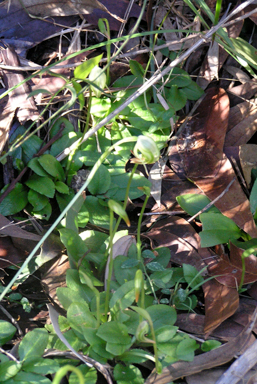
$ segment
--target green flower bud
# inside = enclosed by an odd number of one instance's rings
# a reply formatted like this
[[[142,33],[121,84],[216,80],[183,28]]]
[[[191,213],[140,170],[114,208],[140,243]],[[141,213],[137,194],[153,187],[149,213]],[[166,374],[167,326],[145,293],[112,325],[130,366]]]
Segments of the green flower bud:
[[[153,139],[147,136],[140,135],[137,141],[133,152],[136,158],[131,160],[134,163],[147,164],[151,164],[157,162],[160,156],[160,152],[156,144]]]

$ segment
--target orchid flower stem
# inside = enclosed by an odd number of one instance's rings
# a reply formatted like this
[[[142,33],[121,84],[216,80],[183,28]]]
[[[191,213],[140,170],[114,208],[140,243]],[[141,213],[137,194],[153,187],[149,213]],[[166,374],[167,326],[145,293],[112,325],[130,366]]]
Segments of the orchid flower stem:
[[[132,180],[137,168],[138,164],[135,164],[130,174],[130,175],[127,186],[125,195],[123,207],[125,211],[126,210],[127,202],[128,202],[129,192]],[[114,230],[114,235],[117,231],[122,218],[120,216],[117,220]]]
[[[110,248],[109,257],[109,269],[108,274],[106,291],[105,304],[105,321],[107,321],[107,315],[109,308],[110,288],[111,281],[113,270],[113,238],[115,233],[115,229],[113,228],[114,220],[114,214],[113,210],[110,209],[110,233],[109,250]]]
[[[141,236],[140,238],[141,232],[141,225],[145,208],[147,204],[148,200],[150,196],[146,196],[141,211],[138,222],[137,233],[137,256],[139,261],[141,261]]]

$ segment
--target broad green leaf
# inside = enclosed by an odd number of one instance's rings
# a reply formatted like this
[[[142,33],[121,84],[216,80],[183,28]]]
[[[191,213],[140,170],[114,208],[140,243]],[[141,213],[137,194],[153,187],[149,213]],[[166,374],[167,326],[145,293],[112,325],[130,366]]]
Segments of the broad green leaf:
[[[175,326],[165,325],[165,326],[158,328],[158,329],[155,333],[156,338],[156,342],[159,343],[167,342],[173,338],[176,334],[178,329],[179,328]]]
[[[130,76],[125,76],[117,79],[113,84],[113,87],[118,88],[126,88],[130,86],[141,86],[143,83],[143,79],[141,78],[137,78],[133,75],[128,75]]]
[[[257,207],[257,181],[256,179],[251,190],[250,199],[249,198],[250,202],[250,206],[252,214],[254,215],[256,211]]]
[[[123,174],[111,176],[111,181],[112,185],[117,185],[119,189],[118,190],[112,197],[112,199],[123,201],[125,197],[126,189],[127,185],[130,175],[129,173],[123,173]],[[138,187],[145,187],[143,186],[151,187],[151,182],[144,177],[138,174],[134,174],[131,184],[131,185],[129,193],[129,198],[132,200],[142,196],[144,194],[142,190],[138,189]],[[108,192],[107,191],[106,196],[108,196]]]
[[[166,87],[171,87],[169,86],[175,85],[180,88],[186,87],[190,85],[192,83],[192,79],[190,77],[187,72],[180,68],[176,67],[174,68],[173,68],[172,72],[169,76],[170,80],[167,82]]]
[[[114,274],[117,281],[120,285],[124,284],[126,282],[133,280],[135,276],[135,274],[138,268],[138,260],[134,259],[128,259],[128,257],[121,255],[120,255],[115,258],[114,263]],[[129,264],[129,268],[122,268],[123,263],[131,263],[133,264]]]
[[[151,274],[151,277],[150,277],[154,284],[159,288],[170,288],[174,285],[172,281],[171,280],[173,274],[173,270],[171,269],[167,269],[163,271],[157,271]]]
[[[96,57],[87,60],[80,65],[75,68],[74,71],[74,76],[75,78],[85,80],[90,73],[94,67],[98,65],[102,57],[102,55],[98,55],[100,56],[94,56]]]
[[[69,120],[64,117],[61,117],[57,119],[51,129],[50,134],[50,138],[52,138],[54,136],[61,130],[62,136],[67,134],[70,132],[74,132],[74,128],[72,124]]]
[[[176,197],[176,199],[178,203],[181,207],[184,210],[191,216],[193,216],[203,209],[211,202],[209,198],[207,196],[198,194],[184,194],[186,195],[181,195]],[[220,212],[213,204],[206,212],[220,213]]]
[[[131,259],[127,259],[126,257],[126,261],[123,262],[121,266],[121,268],[125,269],[132,268],[136,266],[139,266],[137,265],[141,262],[139,260]]]
[[[81,137],[81,134],[80,133],[70,132],[66,134],[65,134],[59,139],[55,141],[51,147],[50,152],[50,153],[52,156],[56,156],[58,155],[64,150],[69,147],[77,140]]]
[[[171,109],[172,109],[175,111],[181,110],[185,105],[187,100],[187,97],[184,90],[179,89],[176,85],[172,85],[170,89],[165,92],[166,98],[169,105]]]
[[[144,379],[142,376],[141,372],[138,368],[133,365],[125,366],[122,364],[116,364],[114,368],[114,372],[113,372],[115,380],[116,380],[117,384],[142,384],[144,383]]]
[[[84,365],[80,365],[80,366],[76,368],[79,369],[82,373],[86,384],[96,384],[97,382],[97,372],[95,368],[89,368],[88,366]],[[72,372],[69,378],[69,384],[80,384],[78,378],[76,374]]]
[[[122,354],[130,348],[131,344],[131,342],[130,342],[126,344],[121,344],[119,340],[116,340],[119,342],[115,343],[111,342],[107,342],[106,347],[106,351],[107,351],[115,356],[121,355]]]
[[[204,352],[207,352],[211,350],[215,349],[222,345],[222,343],[217,340],[209,340],[205,341],[201,346],[201,350]]]
[[[143,349],[129,349],[131,350],[127,351],[120,356],[119,355],[119,360],[121,360],[127,363],[132,363],[139,364],[149,360],[155,361],[154,358],[154,357],[150,352],[142,350]]]
[[[40,164],[48,174],[49,174],[53,177],[59,179],[57,180],[63,181],[65,177],[63,168],[62,168],[61,164],[57,161],[55,157],[49,154],[45,154],[41,156],[40,156],[38,160]]]
[[[70,288],[64,287],[58,287],[56,291],[58,299],[61,304],[65,310],[68,310],[69,306],[74,302],[82,302],[84,303],[85,301],[83,297],[81,297],[78,291],[71,290]]]
[[[135,299],[135,294],[134,281],[132,280],[125,283],[115,291],[110,301],[110,307],[111,311],[115,314],[125,309],[133,303]]]
[[[17,182],[14,188],[4,199],[0,204],[0,213],[4,216],[12,215],[19,212],[23,209],[24,209],[28,202],[27,193],[27,191],[23,185]]]
[[[101,205],[101,200],[94,196],[87,196],[87,197],[83,205],[83,207],[85,207],[88,212],[89,220],[92,224],[105,228],[109,228],[109,210],[107,206]]]
[[[64,336],[67,342],[77,351],[86,347],[86,343],[81,340],[78,336],[77,332],[76,332],[71,329],[64,333]],[[53,346],[53,348],[59,350],[63,351],[67,351],[67,346],[57,337],[56,341]]]
[[[91,271],[85,268],[83,268],[83,264],[82,262],[82,266],[79,267],[79,273],[80,279],[82,283],[87,285],[88,286],[92,289],[97,286],[103,286],[104,284],[104,283],[95,277]]]
[[[34,210],[39,211],[43,209],[47,204],[49,201],[47,197],[37,192],[32,189],[30,189],[28,193],[28,199],[29,203],[33,206]]]
[[[181,360],[188,361],[193,361],[194,357],[194,352],[199,346],[196,342],[196,341],[190,338],[186,338],[180,342],[176,349],[176,353],[177,357]]]
[[[130,68],[131,72],[135,77],[139,78],[143,78],[145,73],[145,72],[142,66],[138,61],[134,60],[130,60],[129,63]]]
[[[158,262],[154,262],[156,261],[148,263],[146,265],[149,270],[153,272],[158,271],[163,271],[165,270],[163,266]]]
[[[89,182],[88,189],[89,191],[92,195],[103,194],[109,189],[111,182],[111,178],[109,173],[107,169],[104,165],[100,165],[99,169],[98,169],[90,183]]]
[[[112,343],[119,343],[123,345],[129,344],[131,340],[130,336],[128,335],[128,331],[126,325],[123,324],[116,321],[111,321],[109,322],[103,323],[98,329],[97,334],[100,338],[107,342]]]
[[[152,320],[155,331],[156,330],[166,325],[171,325],[171,326],[176,322],[177,316],[175,309],[172,307],[167,306],[167,305],[160,304],[158,305],[153,305],[147,308],[146,309],[146,310],[149,314]]]
[[[77,222],[79,221],[78,217],[81,210],[83,206],[84,200],[83,196],[81,195],[80,195],[77,200],[76,200],[68,211],[62,223],[67,228],[65,229],[70,229],[76,232],[77,234]],[[87,215],[87,212],[84,213]],[[67,195],[70,196],[70,195],[71,194]]]
[[[111,99],[107,98],[98,98],[92,97],[90,113],[96,117],[101,118],[105,117],[109,112],[111,105]]]
[[[184,277],[187,283],[189,284],[190,288],[195,288],[200,284],[204,282],[204,280],[202,276],[200,275],[198,270],[193,266],[189,264],[183,264],[183,271]],[[200,287],[196,288],[199,289],[199,288]]]
[[[11,340],[14,335],[16,332],[16,327],[14,326],[10,323],[6,321],[2,320],[0,320],[0,346],[4,345],[7,341]]]
[[[41,210],[37,210],[35,209],[31,210],[31,214],[35,216],[37,218],[41,220],[49,220],[50,217],[52,213],[52,207],[49,201],[48,201],[46,205]]]
[[[172,302],[176,309],[189,311],[190,310],[194,309],[196,307],[198,300],[196,296],[194,295],[192,295],[188,296],[186,291],[181,288],[179,289],[178,289],[175,295],[172,299]]]
[[[29,372],[20,371],[17,375],[9,380],[5,381],[4,384],[46,384],[50,384],[52,383],[49,378],[44,377],[44,376]]]
[[[77,270],[73,269],[68,269],[66,275],[66,279],[67,287],[71,289],[72,290],[77,291],[81,297],[82,298],[87,302],[89,303],[92,299],[95,296],[93,291],[89,289],[86,285],[81,283],[79,276],[79,272]]]
[[[35,174],[36,175],[32,175],[28,181],[25,184],[30,188],[41,194],[46,196],[50,198],[53,198],[55,193],[55,185],[51,178],[47,177],[42,177]]]
[[[69,194],[69,188],[66,184],[61,181],[56,181],[55,186],[56,189],[59,193],[64,194]]]
[[[96,328],[97,322],[96,318],[91,313],[87,303],[85,301],[84,303],[80,302],[73,302],[69,307],[67,313],[67,319],[69,322],[73,330],[80,333],[82,338],[83,338],[83,329],[86,328]]]
[[[32,159],[34,155],[36,155],[41,147],[43,142],[38,136],[34,135],[33,135],[21,145],[23,151],[22,154],[23,160],[26,165],[31,159]]]
[[[25,372],[30,372],[42,375],[46,375],[53,374],[57,372],[60,366],[59,366],[58,362],[52,359],[37,357],[32,357],[27,359],[25,359],[27,360],[23,363],[22,368]]]
[[[0,383],[3,383],[17,375],[17,373],[21,370],[22,366],[22,364],[14,361],[7,361],[5,362],[1,362],[0,367]]]
[[[27,333],[22,340],[20,344],[18,349],[20,360],[24,360],[30,357],[41,357],[47,345],[48,341],[48,333],[45,329],[41,328],[37,328]]]
[[[100,67],[96,66],[92,69],[92,70],[89,75],[89,80],[92,81],[93,84],[97,85],[100,89],[99,89],[95,87],[91,84],[90,85],[91,90],[93,91],[96,97],[100,98],[102,93],[101,88],[103,91],[106,86],[106,82],[107,78],[105,73],[104,73]]]
[[[233,221],[225,216],[221,214],[209,212],[210,213],[204,213],[200,215],[200,219],[203,225],[203,230],[200,234],[201,240],[201,247],[208,247],[213,246],[218,244],[227,243],[231,240],[241,237],[241,231]]]
[[[106,249],[105,241],[107,240],[108,236],[108,235],[102,232],[91,230],[87,230],[80,233],[80,236],[92,253],[96,253],[100,251],[104,253]]]
[[[74,260],[78,261],[86,253],[88,249],[84,242],[76,232],[70,229],[66,228],[63,228],[59,230],[61,240],[67,249],[68,253],[71,255]]]
[[[49,175],[40,164],[39,162],[39,158],[38,157],[34,157],[36,158],[33,158],[29,161],[28,166],[30,168],[37,174],[40,176],[49,176]]]
[[[199,86],[193,81],[192,80],[191,84],[184,88],[183,89],[184,92],[187,98],[187,99],[192,100],[198,100],[204,93],[203,89]]]

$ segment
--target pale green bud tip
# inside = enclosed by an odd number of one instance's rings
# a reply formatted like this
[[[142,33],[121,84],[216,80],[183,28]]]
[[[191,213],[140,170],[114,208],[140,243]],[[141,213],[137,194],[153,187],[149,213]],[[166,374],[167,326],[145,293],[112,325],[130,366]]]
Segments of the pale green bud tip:
[[[150,164],[154,163],[158,160],[160,156],[160,152],[156,144],[153,139],[147,136],[140,135],[137,141],[133,152],[136,158],[131,160],[133,161],[131,162],[145,164]]]

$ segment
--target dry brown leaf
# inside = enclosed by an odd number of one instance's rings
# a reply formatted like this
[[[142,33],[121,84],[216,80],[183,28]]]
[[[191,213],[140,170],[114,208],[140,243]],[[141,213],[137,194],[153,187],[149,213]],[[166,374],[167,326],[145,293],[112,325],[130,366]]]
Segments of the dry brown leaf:
[[[180,218],[170,217],[164,220],[160,220],[148,233],[142,236],[149,238],[152,244],[152,248],[161,247],[168,247],[171,252],[171,261],[175,263],[180,265],[184,264],[188,264],[192,265],[199,271],[206,267],[206,265],[202,258],[196,250],[198,248],[199,240],[191,225],[184,220]],[[206,275],[206,270],[201,274]]]
[[[211,41],[209,49],[204,59],[198,75],[197,83],[205,90],[211,81],[217,74],[222,67],[224,63],[228,56],[228,52],[222,47],[217,45],[217,42],[215,46]],[[231,25],[227,28],[228,37],[235,38],[239,36],[243,25],[243,20],[238,22]],[[238,16],[243,14],[242,12],[231,18],[231,20],[238,17]],[[215,72],[214,70],[215,67]]]
[[[203,286],[205,301],[205,325],[204,330],[206,334],[209,334],[216,328],[226,319],[233,315],[237,309],[239,305],[239,295],[237,289],[228,287],[228,286],[220,284],[217,280],[213,279],[206,282]]]
[[[104,11],[110,14],[107,8],[100,2],[96,0],[74,0],[76,1],[68,0],[22,0],[21,1],[28,12],[34,16],[41,17],[68,16],[80,14],[87,14],[92,13],[94,9],[99,9]],[[113,17],[121,21],[122,19],[112,14]]]
[[[256,79],[252,79],[251,81],[239,85],[234,87],[227,90],[229,92],[231,105],[233,106],[237,104],[241,101],[244,100],[248,100],[254,97],[256,93],[257,88],[257,84]]]
[[[235,174],[230,162],[224,154],[223,160],[220,163],[220,168],[218,174],[212,180],[204,179],[195,181],[195,183],[206,195],[210,200],[214,200],[218,196],[225,191],[228,184],[234,180],[229,189],[219,200],[215,202],[215,206],[226,216],[234,221],[236,224],[253,238],[257,237],[257,229],[250,210],[250,205],[249,201],[242,190],[241,186],[237,179],[235,179]]]
[[[164,367],[161,374],[157,374],[154,369],[151,375],[146,379],[145,384],[167,384],[176,379],[197,373],[207,369],[213,368],[226,363],[233,359],[234,355],[244,348],[247,344],[252,334],[253,325],[256,321],[257,312],[255,311],[250,324],[241,332],[235,340],[232,340],[218,348],[210,351],[203,354],[197,355],[192,362],[187,362],[179,361],[172,364],[166,367]]]
[[[221,66],[219,62],[219,55],[220,49],[218,44],[215,40],[214,42],[210,44],[207,54],[204,60],[200,70],[199,75],[197,79],[197,83],[202,89],[206,89],[210,82],[214,79],[218,79],[218,73],[220,69]]]
[[[65,85],[66,81],[66,80],[61,77],[53,76],[49,75],[48,73],[44,73],[42,76],[38,77],[33,77],[32,82],[35,84],[31,87],[33,91],[41,89],[47,90],[49,92],[53,94],[55,93]],[[69,64],[72,68],[72,64],[77,63],[80,61],[84,60],[92,51],[88,51],[80,54],[73,58],[62,61],[58,66],[58,64],[50,71],[52,72],[63,75],[67,77],[69,77],[72,71],[68,68],[59,68],[57,67]]]
[[[231,65],[227,65],[225,66],[224,67],[227,72],[228,72],[237,79],[243,84],[248,82],[251,81],[250,75],[249,77],[242,69],[241,69]]]
[[[1,153],[9,136],[9,133],[11,126],[15,113],[15,111],[8,98],[9,97],[6,97],[0,100],[0,153]]]
[[[25,260],[28,254],[23,250],[18,249],[14,246],[10,237],[0,237],[0,269],[4,269],[4,268],[13,266],[13,265],[17,266],[17,265]]]
[[[17,223],[13,223],[1,214],[0,215],[0,233],[2,236],[5,235],[13,237],[16,237],[33,241],[39,241],[41,238],[41,236],[32,233],[24,230],[22,228],[21,229]]]
[[[243,172],[244,178],[248,187],[249,188],[250,188],[251,180],[251,173],[252,169],[257,169],[257,145],[255,144],[244,144],[239,147],[239,152],[240,164]]]
[[[236,288],[240,285],[242,273],[242,255],[244,250],[236,246],[232,243],[230,243],[230,257],[224,254],[217,258],[212,260],[208,268],[209,273],[221,284],[228,286],[226,287]],[[257,258],[253,255],[248,256],[250,257],[245,258],[245,269],[244,284],[248,284],[257,281]]]
[[[197,109],[194,117],[185,126],[177,141],[177,149],[181,159],[181,163],[187,177],[195,183],[212,201],[226,191],[227,192],[215,202],[215,206],[226,216],[230,218],[242,229],[252,237],[257,237],[257,229],[251,213],[249,201],[244,194],[235,174],[230,162],[223,153],[224,140],[228,122],[229,108],[229,100],[226,92],[222,89],[211,88],[206,92],[206,96],[203,101]],[[230,187],[228,191],[225,190],[230,183]],[[176,149],[172,147],[173,153]]]
[[[67,271],[70,267],[69,263],[68,256],[64,255],[62,255],[59,259],[54,262],[47,270],[42,277],[42,278],[41,282],[43,286],[45,291],[53,300],[58,301],[56,293],[56,289],[59,287],[63,287],[66,286],[66,273]]]
[[[229,119],[227,132],[225,140],[225,147],[231,146],[242,145],[247,143],[257,130],[257,106],[254,102],[254,99],[246,102],[241,103],[231,108],[229,115]]]
[[[24,124],[23,123],[29,120],[36,120],[39,118],[39,114],[33,98],[32,97],[28,98],[30,91],[29,87],[26,82],[9,93],[9,102],[11,106],[10,109],[16,112],[17,117],[20,123]],[[5,85],[7,89],[11,88],[15,86],[24,80],[23,74],[17,71],[13,72],[14,71],[3,70],[3,78]],[[12,66],[19,67],[20,65],[19,59],[16,53],[13,49],[8,47],[7,49],[0,51],[0,60],[3,64]]]

